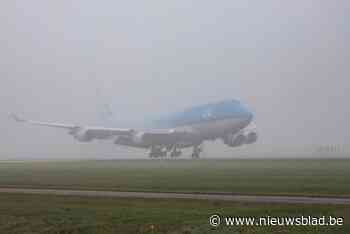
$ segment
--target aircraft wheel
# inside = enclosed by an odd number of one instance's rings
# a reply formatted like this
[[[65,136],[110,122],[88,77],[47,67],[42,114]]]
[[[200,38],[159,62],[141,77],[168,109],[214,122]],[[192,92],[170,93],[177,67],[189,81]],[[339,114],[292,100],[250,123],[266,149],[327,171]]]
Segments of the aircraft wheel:
[[[171,158],[175,158],[180,156],[182,153],[181,151],[172,151],[170,155]]]
[[[200,154],[202,150],[200,147],[201,146],[195,146],[193,149],[192,158],[194,159],[198,159],[200,156]]]
[[[192,156],[193,159],[198,159],[200,157],[198,153],[193,153]]]

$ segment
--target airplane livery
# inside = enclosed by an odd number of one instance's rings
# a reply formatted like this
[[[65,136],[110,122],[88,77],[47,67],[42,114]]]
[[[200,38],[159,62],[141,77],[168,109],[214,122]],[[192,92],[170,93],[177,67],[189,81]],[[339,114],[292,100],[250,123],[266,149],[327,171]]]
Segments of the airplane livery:
[[[22,122],[37,125],[65,129],[77,140],[81,142],[89,142],[95,139],[106,140],[113,140],[114,144],[140,148],[149,149],[149,156],[152,158],[161,158],[169,156],[173,158],[178,157],[182,154],[181,149],[192,147],[192,158],[199,158],[204,141],[222,139],[225,145],[232,147],[237,147],[246,144],[251,144],[257,141],[258,135],[255,129],[250,127],[253,117],[253,113],[240,102],[236,100],[226,100],[224,101],[202,105],[187,109],[182,112],[173,114],[163,118],[153,121],[150,127],[144,129],[122,128],[97,127],[93,126],[81,126],[77,125],[26,120],[21,118],[14,114],[10,115],[18,122]]]

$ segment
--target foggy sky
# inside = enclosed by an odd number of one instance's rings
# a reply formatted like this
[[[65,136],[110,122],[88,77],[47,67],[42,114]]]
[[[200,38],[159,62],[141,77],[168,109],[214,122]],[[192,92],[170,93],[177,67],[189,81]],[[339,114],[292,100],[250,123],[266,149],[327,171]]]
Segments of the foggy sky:
[[[108,102],[113,108],[117,122],[133,121],[181,110],[190,106],[231,98],[240,99],[255,112],[255,121],[260,134],[259,144],[250,148],[245,146],[245,151],[273,146],[286,146],[336,144],[347,145],[350,138],[350,110],[348,106],[350,85],[349,11],[350,3],[346,1],[198,1],[81,1],[20,1],[6,0],[1,2],[0,73],[1,112],[0,121],[1,157],[35,155],[77,154],[91,152],[98,154],[121,154],[127,151],[109,143],[91,144],[79,144],[61,130],[19,125],[8,119],[7,112],[16,112],[32,119],[84,124],[102,124],[98,114],[101,109],[101,103]],[[96,97],[96,86],[104,93],[100,97]],[[232,153],[236,149],[224,149]]]

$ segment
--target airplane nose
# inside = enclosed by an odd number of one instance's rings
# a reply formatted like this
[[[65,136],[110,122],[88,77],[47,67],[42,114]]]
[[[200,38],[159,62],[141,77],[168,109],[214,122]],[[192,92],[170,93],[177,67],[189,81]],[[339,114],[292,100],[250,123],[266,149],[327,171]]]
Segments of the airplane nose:
[[[249,111],[247,113],[247,119],[249,122],[250,123],[253,119],[253,113]]]
[[[244,113],[244,118],[247,123],[247,125],[252,121],[254,116],[252,112],[249,110],[245,108]]]
[[[244,127],[250,124],[252,121],[254,117],[254,115],[253,113],[248,107],[241,103],[240,103],[235,106],[235,114],[238,114],[240,121],[243,127]]]

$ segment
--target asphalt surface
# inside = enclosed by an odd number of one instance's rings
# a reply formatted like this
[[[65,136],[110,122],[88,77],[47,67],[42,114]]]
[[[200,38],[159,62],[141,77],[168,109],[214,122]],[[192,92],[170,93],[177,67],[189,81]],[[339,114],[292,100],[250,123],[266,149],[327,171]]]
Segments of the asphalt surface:
[[[102,197],[129,198],[135,198],[168,199],[189,199],[212,200],[252,203],[275,203],[298,204],[322,204],[345,205],[350,205],[350,198],[328,197],[316,197],[294,196],[277,196],[241,195],[219,194],[204,194],[182,193],[178,193],[134,192],[105,191],[96,191],[74,190],[46,189],[33,189],[11,188],[0,188],[0,193],[8,193],[31,194],[75,196]]]

